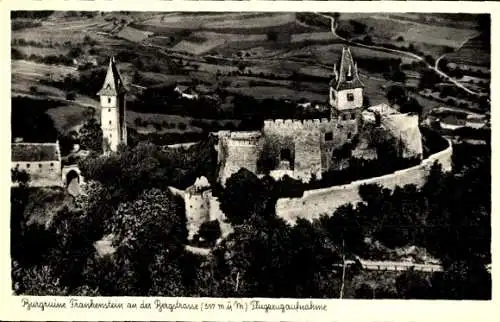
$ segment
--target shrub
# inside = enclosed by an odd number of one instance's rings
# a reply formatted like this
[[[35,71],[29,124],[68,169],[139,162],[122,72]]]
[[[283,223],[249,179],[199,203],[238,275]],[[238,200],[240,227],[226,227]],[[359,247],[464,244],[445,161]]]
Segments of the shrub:
[[[141,118],[140,117],[136,117],[138,118],[135,118],[134,123],[137,127],[142,126],[143,126],[143,122]]]
[[[214,220],[212,221],[206,222],[201,225],[198,233],[199,237],[203,238],[208,244],[213,245],[215,244],[216,240],[220,238],[221,236],[221,231],[220,226],[218,220]]]
[[[66,100],[71,100],[71,101],[75,100],[76,96],[77,95],[73,92],[68,92],[66,95]]]

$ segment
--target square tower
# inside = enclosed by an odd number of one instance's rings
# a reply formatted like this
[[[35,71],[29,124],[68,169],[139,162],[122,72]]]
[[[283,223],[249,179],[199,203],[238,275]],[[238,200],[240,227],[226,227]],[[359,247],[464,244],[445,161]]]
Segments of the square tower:
[[[101,127],[103,134],[103,152],[116,152],[120,144],[127,144],[126,115],[126,98],[125,96],[127,91],[124,85],[120,74],[116,66],[114,57],[111,57],[103,86],[97,94],[100,96],[101,110]]]
[[[350,49],[347,46],[342,49],[342,53],[338,63],[334,67],[334,74],[330,84],[330,97],[331,115],[332,119],[336,118],[340,121],[348,121],[357,120],[360,116],[363,103],[363,88],[364,86],[359,77],[357,66],[352,56]]]

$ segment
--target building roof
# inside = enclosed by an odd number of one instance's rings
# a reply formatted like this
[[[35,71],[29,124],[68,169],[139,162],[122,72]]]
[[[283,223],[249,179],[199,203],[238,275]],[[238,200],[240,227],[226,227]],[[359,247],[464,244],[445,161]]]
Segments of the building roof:
[[[116,65],[114,57],[111,57],[109,63],[108,68],[103,86],[97,95],[102,96],[115,96],[122,93],[126,92],[126,89],[124,85],[123,81]]]
[[[342,54],[334,68],[335,78],[331,81],[330,85],[337,90],[345,90],[359,88],[363,88],[364,86],[360,79],[358,74],[357,65],[354,61],[349,47],[345,46],[342,50]]]
[[[11,158],[12,162],[28,162],[51,161],[60,161],[60,155],[59,150],[58,143],[11,143]]]

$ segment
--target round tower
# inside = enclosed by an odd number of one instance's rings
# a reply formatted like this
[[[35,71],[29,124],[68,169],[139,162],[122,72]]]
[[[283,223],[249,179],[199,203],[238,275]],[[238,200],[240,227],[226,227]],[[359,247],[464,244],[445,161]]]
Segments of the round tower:
[[[188,240],[192,240],[194,236],[198,231],[201,225],[205,222],[210,221],[210,204],[211,194],[210,185],[206,177],[202,176],[197,178],[194,184],[186,189],[184,196],[186,216],[187,220]]]

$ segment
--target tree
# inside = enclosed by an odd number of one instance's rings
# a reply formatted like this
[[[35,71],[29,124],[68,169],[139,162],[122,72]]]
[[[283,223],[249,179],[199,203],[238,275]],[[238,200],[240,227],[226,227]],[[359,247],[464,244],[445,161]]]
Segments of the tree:
[[[199,237],[203,238],[208,244],[213,246],[217,240],[221,237],[221,231],[220,226],[218,220],[212,220],[214,221],[205,222],[201,225],[198,233]]]
[[[139,251],[149,253],[155,252],[161,249],[175,249],[184,243],[187,237],[186,220],[183,207],[169,191],[162,191],[158,189],[151,189],[143,192],[136,200],[120,204],[112,219],[112,231],[116,237],[116,245],[132,251]]]
[[[70,93],[69,91],[66,95],[66,100],[73,101],[75,100],[76,96],[76,94],[75,93],[71,91]]]
[[[16,295],[24,294],[22,295],[43,296],[66,296],[69,289],[61,284],[60,280],[54,272],[51,266],[47,265],[41,265],[29,267],[23,267],[19,265],[14,260],[12,271],[13,290]]]
[[[355,294],[355,298],[360,299],[374,299],[375,292],[373,288],[369,285],[367,283],[363,283],[360,287],[356,289]]]
[[[222,242],[214,251],[215,260],[213,269],[220,282],[217,286],[225,296],[250,297],[337,297],[339,288],[338,281],[333,270],[333,265],[339,259],[330,247],[331,243],[325,242],[325,236],[318,227],[305,220],[298,220],[295,226],[291,227],[280,218],[276,217],[265,218],[259,217],[253,217],[235,228],[235,232]]]
[[[102,152],[102,146],[103,142],[102,131],[100,126],[94,118],[90,118],[80,129],[79,132],[79,136],[80,146],[84,149],[91,150],[97,152]]]
[[[11,169],[11,182],[13,183],[17,183],[22,187],[27,187],[30,181],[30,174],[24,170],[20,170],[19,168],[15,168]]]
[[[428,88],[432,89],[437,83],[441,82],[441,80],[440,76],[436,74],[433,70],[427,69],[425,69],[422,73],[419,83],[419,88],[421,89]]]
[[[74,47],[72,48],[71,48],[68,54],[69,57],[71,58],[75,58],[81,56],[83,53],[83,49],[82,51],[81,47]]]
[[[140,296],[153,295],[180,296],[184,294],[175,285],[182,284],[176,272],[181,272],[176,262],[183,250],[183,245],[187,239],[186,222],[182,206],[169,191],[162,191],[158,189],[150,189],[144,191],[137,199],[121,203],[118,207],[110,220],[110,229],[114,237],[113,242],[116,251],[109,260],[104,258],[88,263],[84,275],[90,287],[98,287],[100,292],[107,295],[135,295]]]
[[[432,298],[431,288],[431,284],[422,275],[417,272],[411,271],[407,271],[398,276],[396,280],[396,288],[400,297],[406,299],[425,299]]]
[[[95,254],[94,242],[98,240],[101,236],[96,233],[97,228],[93,219],[96,214],[87,213],[64,206],[54,215],[49,227],[49,232],[54,236],[55,244],[52,248],[49,256],[48,261],[63,285],[67,286],[70,293],[81,284],[79,278],[82,273],[88,258]]]
[[[395,82],[405,83],[406,79],[406,74],[403,72],[399,70],[395,71],[394,71],[391,76],[391,80]]]
[[[387,92],[386,96],[390,104],[396,104],[402,101],[406,98],[406,92],[404,88],[404,87],[397,85],[392,85],[394,86],[390,86]]]
[[[271,41],[277,41],[278,37],[278,32],[274,30],[271,30],[267,32],[267,39]]]
[[[345,281],[346,267],[346,257],[352,257],[354,253],[358,254],[363,253],[364,249],[362,230],[361,224],[358,221],[357,216],[351,204],[347,204],[338,208],[332,216],[328,217],[324,216],[320,218],[320,221],[332,242],[337,246],[342,257],[342,278],[339,298],[343,298]]]
[[[270,199],[270,195],[266,188],[256,175],[243,168],[227,179],[225,187],[219,199],[221,203],[221,210],[225,213],[228,220],[231,224],[236,225],[242,224],[246,220],[254,216],[263,216],[270,215],[263,210],[268,209],[268,203]]]

